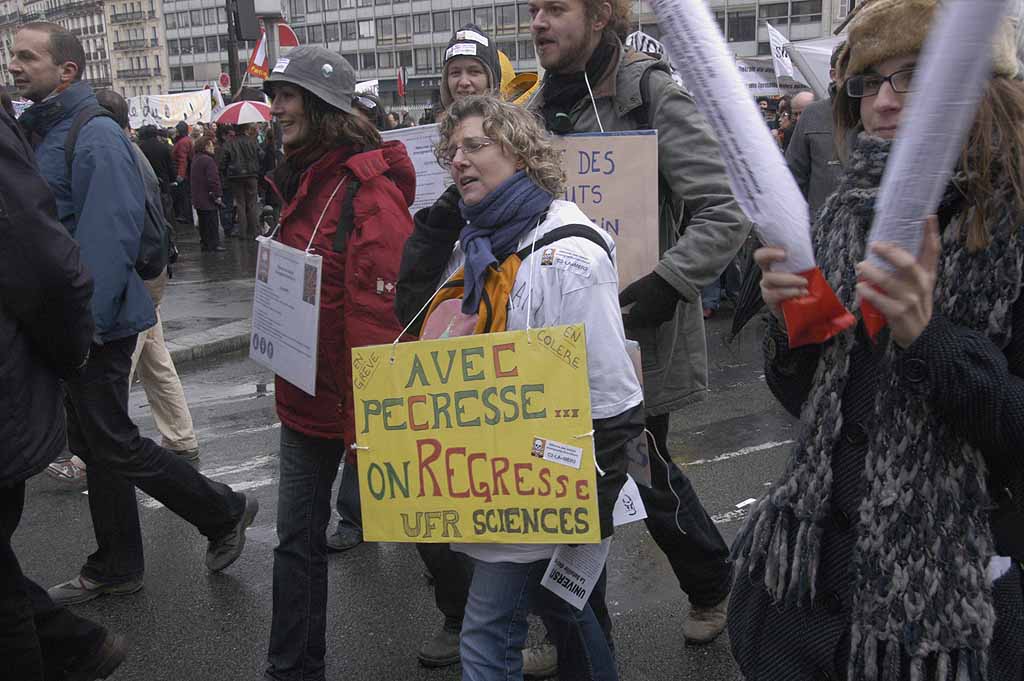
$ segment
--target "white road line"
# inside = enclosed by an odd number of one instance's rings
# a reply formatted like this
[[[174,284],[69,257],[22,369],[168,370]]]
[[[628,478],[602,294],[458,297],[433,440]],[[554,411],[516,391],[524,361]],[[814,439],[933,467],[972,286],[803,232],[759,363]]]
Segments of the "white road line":
[[[719,462],[746,455],[794,443],[794,440],[784,440],[786,441],[769,442],[757,445],[746,447],[733,452],[725,453],[711,459],[701,459],[690,462],[681,462],[680,465],[685,466],[693,466]]]
[[[266,455],[256,457],[238,464],[223,466],[201,470],[200,472],[207,477],[218,478],[242,473],[270,465],[278,458],[274,456]]]
[[[260,479],[227,484],[235,491],[246,491],[270,485],[274,483],[274,477]],[[149,509],[158,509],[163,507],[162,503],[148,496],[143,495],[139,502],[140,506]]]
[[[712,516],[711,519],[716,525],[739,521],[745,518],[747,514],[747,509],[743,508],[729,511]]]

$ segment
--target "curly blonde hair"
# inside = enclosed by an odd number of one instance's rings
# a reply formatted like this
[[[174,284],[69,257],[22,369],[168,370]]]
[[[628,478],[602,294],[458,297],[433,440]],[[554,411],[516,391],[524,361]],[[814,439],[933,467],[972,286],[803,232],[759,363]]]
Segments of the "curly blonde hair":
[[[564,191],[565,179],[559,151],[552,146],[548,134],[536,116],[525,109],[502,101],[490,95],[469,96],[453,103],[440,123],[440,138],[434,150],[439,162],[443,165],[454,134],[459,125],[468,118],[479,116],[483,119],[483,128],[485,135],[499,145],[503,151],[516,157],[524,166],[524,171],[536,184],[554,196],[558,196]]]

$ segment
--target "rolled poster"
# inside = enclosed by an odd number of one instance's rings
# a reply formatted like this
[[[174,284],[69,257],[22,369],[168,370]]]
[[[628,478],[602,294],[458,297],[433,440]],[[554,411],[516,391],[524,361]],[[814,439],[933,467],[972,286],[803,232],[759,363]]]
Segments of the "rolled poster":
[[[993,42],[1008,9],[1008,0],[949,0],[941,5],[937,19],[923,48],[914,77],[914,91],[904,112],[880,188],[875,216],[867,243],[889,242],[913,254],[920,254],[927,217],[936,211],[952,175],[981,98],[988,84],[992,66]],[[884,316],[865,300],[860,306],[866,327],[872,339],[886,325]],[[893,269],[885,260],[869,253],[868,261],[886,270]]]
[[[822,342],[854,324],[854,319],[834,294],[815,262],[811,238],[809,209],[780,151],[742,79],[717,25],[703,0],[651,0],[663,31],[663,42],[670,57],[717,136],[732,189],[741,208],[754,225],[763,243],[785,248],[788,258],[775,269],[804,276],[808,281],[809,296],[782,304],[791,347]]]

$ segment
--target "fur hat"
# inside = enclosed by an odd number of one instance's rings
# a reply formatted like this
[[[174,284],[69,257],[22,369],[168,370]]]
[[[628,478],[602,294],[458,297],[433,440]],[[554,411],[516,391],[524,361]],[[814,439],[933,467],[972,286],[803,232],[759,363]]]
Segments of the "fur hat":
[[[936,12],[940,4],[939,0],[866,0],[850,15],[845,24],[849,28],[846,44],[838,58],[839,81],[843,82],[849,77],[863,73],[866,69],[888,59],[917,53],[922,50]],[[1007,18],[997,33],[993,46],[993,75],[1012,78],[1019,74],[1015,40],[1016,32],[1015,20]]]
[[[453,59],[464,56],[476,59],[482,64],[488,74],[488,86],[494,91],[500,86],[501,68],[497,49],[491,37],[475,24],[467,24],[454,33],[445,52],[440,87],[440,91],[442,103],[446,110],[452,103],[454,98],[448,86],[447,71],[447,65]]]

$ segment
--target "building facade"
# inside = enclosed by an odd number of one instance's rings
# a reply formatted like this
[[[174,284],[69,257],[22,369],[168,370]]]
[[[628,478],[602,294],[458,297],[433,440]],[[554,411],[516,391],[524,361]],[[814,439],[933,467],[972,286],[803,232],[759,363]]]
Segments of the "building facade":
[[[163,36],[163,23],[158,0],[137,0],[133,2],[103,2],[99,0],[3,0],[0,4],[0,81],[7,90],[13,91],[13,81],[8,66],[12,56],[13,37],[19,26],[32,21],[47,21],[61,25],[79,38],[85,50],[86,62],[83,78],[97,89],[113,89],[126,97],[144,94],[160,94],[168,91],[169,83],[166,65],[166,42]]]

